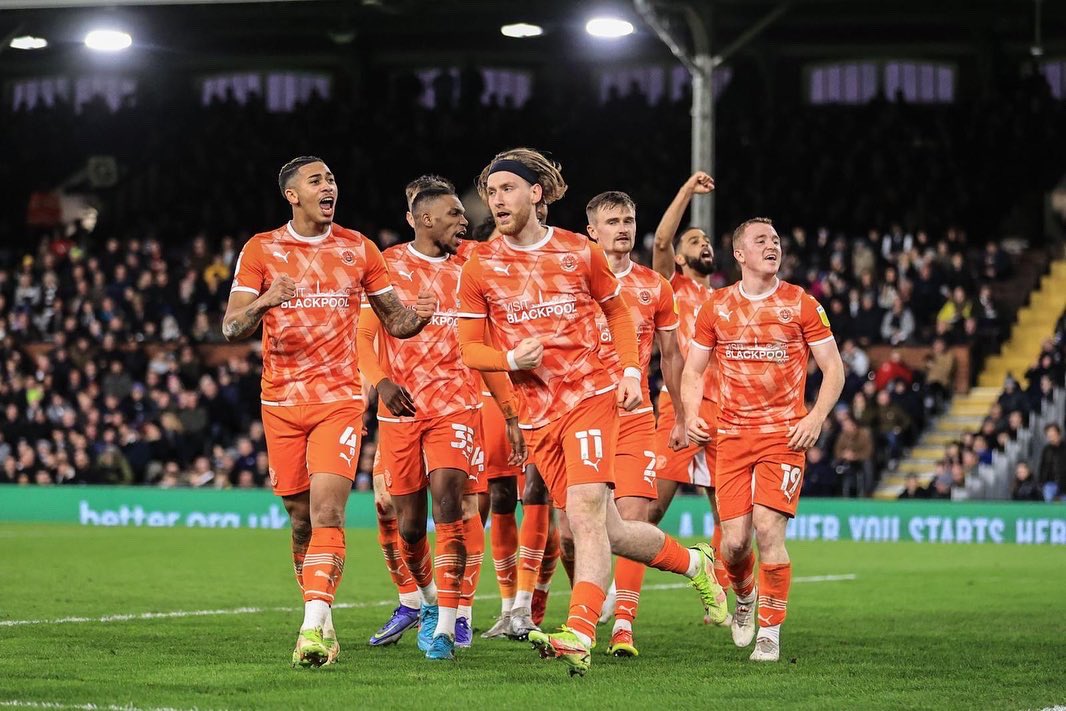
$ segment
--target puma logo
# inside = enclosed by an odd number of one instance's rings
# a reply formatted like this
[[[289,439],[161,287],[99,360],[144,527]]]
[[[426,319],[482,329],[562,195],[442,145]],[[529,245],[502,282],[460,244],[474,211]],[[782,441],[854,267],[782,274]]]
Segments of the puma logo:
[[[600,460],[594,462],[588,459],[584,459],[582,464],[592,467],[595,471],[599,472],[599,468]]]
[[[335,585],[336,583],[335,579],[327,573],[321,570],[315,570],[315,577],[322,577],[326,578],[331,585]]]
[[[509,276],[509,270],[510,266],[509,264],[502,267],[494,266],[493,269],[497,272]]]
[[[350,468],[353,464],[354,454],[350,455],[346,455],[345,453],[339,453],[340,458],[344,459],[347,463]]]
[[[279,259],[288,265],[288,258],[291,252],[286,252],[274,251],[273,256]]]
[[[731,316],[731,311],[719,307],[718,312],[719,317],[723,319],[721,320],[729,321]]]
[[[398,268],[396,270],[398,274],[410,281],[413,277],[412,273]]]

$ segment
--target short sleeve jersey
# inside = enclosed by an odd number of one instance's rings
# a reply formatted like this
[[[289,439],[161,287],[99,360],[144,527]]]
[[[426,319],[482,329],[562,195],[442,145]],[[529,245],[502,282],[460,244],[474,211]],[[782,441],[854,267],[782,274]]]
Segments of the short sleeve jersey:
[[[693,346],[713,352],[716,359],[721,391],[719,426],[766,432],[785,431],[805,415],[804,391],[810,348],[834,339],[827,316],[817,301],[798,286],[779,281],[777,287],[765,296],[754,299],[745,294],[739,282],[727,288],[716,290],[699,310]]]
[[[677,330],[679,322],[673,290],[670,285],[660,274],[642,265],[631,263],[627,270],[616,275],[622,287],[622,294],[636,326],[639,361],[642,372],[642,405],[633,412],[624,414],[639,414],[652,410],[648,381],[655,332]],[[612,343],[612,336],[605,317],[601,313],[596,317],[602,345],[600,355],[616,382],[622,375],[623,368]]]
[[[677,302],[680,325],[677,332],[678,347],[683,359],[687,359],[690,344],[694,336],[697,313],[702,305],[712,294],[712,290],[679,272],[675,272],[670,282]],[[714,371],[710,369],[705,373],[703,398],[716,402],[720,399],[717,377]]]
[[[381,330],[378,336],[379,341],[378,360],[390,379],[410,392],[416,408],[416,416],[397,418],[379,400],[378,419],[389,421],[409,421],[438,417],[460,410],[477,408],[481,406],[477,374],[462,364],[459,351],[457,322],[459,278],[464,260],[459,254],[435,258],[420,254],[409,242],[385,249],[383,255],[393,281],[394,288],[402,303],[415,303],[421,290],[432,291],[437,300],[438,309],[427,326],[419,333],[407,339],[396,338]],[[370,308],[369,302],[364,302],[364,308]]]
[[[374,295],[386,292],[392,288],[386,265],[378,248],[364,235],[334,224],[326,234],[311,238],[300,236],[287,224],[272,231],[255,235],[244,246],[237,261],[231,292],[264,293],[281,274],[289,275],[296,282],[296,295],[288,301],[267,311],[263,317],[262,355],[263,359],[262,402],[267,405],[304,405],[362,398],[360,378],[357,367],[356,334],[360,302],[364,293]]]
[[[513,371],[509,374],[522,402],[520,421],[525,428],[539,428],[558,418],[589,396],[612,390],[616,384],[599,357],[599,332],[596,322],[600,304],[619,295],[620,285],[608,266],[603,250],[582,235],[551,226],[540,243],[520,248],[504,237],[480,244],[464,266],[460,287],[460,318],[486,318],[486,337],[503,351],[512,349],[525,338],[539,338],[545,349],[540,367],[530,371]]]

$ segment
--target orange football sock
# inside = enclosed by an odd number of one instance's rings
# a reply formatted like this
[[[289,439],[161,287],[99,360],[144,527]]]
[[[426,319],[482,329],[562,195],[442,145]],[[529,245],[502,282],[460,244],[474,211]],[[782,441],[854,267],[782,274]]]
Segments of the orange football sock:
[[[433,566],[429,551],[428,539],[424,536],[414,543],[408,543],[401,535],[398,539],[401,556],[413,578],[417,587],[421,589],[429,587],[433,582]]]
[[[582,581],[575,584],[571,597],[568,618],[566,624],[572,631],[590,640],[590,645],[595,643],[596,627],[606,596],[606,592],[596,584],[586,581]]]
[[[784,622],[787,612],[787,603],[791,580],[791,563],[775,564],[762,563],[759,567],[758,576],[759,581],[758,612],[759,627],[766,627],[777,626]]]
[[[558,527],[552,525],[549,529],[543,557],[535,588],[541,590],[548,590],[561,553],[560,536]]]
[[[293,535],[292,542],[292,553],[294,574],[302,594],[304,590],[303,577],[303,568],[307,549],[310,543],[310,539],[304,542],[299,542]]]
[[[402,595],[414,594],[417,590],[417,586],[400,552],[399,543],[398,524],[396,519],[386,519],[378,518],[378,540],[389,573],[398,591]]]
[[[720,525],[715,525],[712,537],[711,545],[714,551],[715,555],[714,573],[719,585],[727,592],[731,586],[730,577],[721,554],[721,542],[722,534]]]
[[[475,515],[463,521],[464,529],[464,541],[466,552],[465,570],[462,582],[461,595],[459,606],[464,607],[471,607],[478,584],[482,563],[485,544],[484,530],[479,516]]]
[[[507,514],[492,513],[491,518],[490,539],[491,543],[493,560],[504,613],[509,613],[516,593],[517,575],[517,559],[518,537],[515,514],[512,512]]]
[[[464,525],[462,521],[448,523],[440,523],[436,525],[434,569],[438,596],[438,605],[442,608],[458,608],[461,593],[462,583],[466,562],[466,550],[464,540]]]
[[[736,561],[724,561],[734,590],[739,598],[747,598],[751,596],[755,583],[754,574],[755,561],[754,554],[750,549],[743,557]]]
[[[690,551],[669,535],[665,535],[665,539],[662,547],[656,555],[647,565],[656,569],[683,575],[687,575],[691,562]]]
[[[545,504],[523,504],[523,518],[519,536],[518,580],[514,608],[519,609],[530,609],[533,592],[537,581],[545,549],[549,525],[549,506]]]
[[[332,606],[336,590],[342,576],[345,559],[345,536],[343,528],[331,527],[314,528],[303,563],[304,601],[321,600]]]
[[[631,623],[635,619],[639,602],[640,593],[646,569],[644,564],[626,558],[618,557],[615,567],[615,576],[616,594],[615,615],[616,619],[627,620]]]

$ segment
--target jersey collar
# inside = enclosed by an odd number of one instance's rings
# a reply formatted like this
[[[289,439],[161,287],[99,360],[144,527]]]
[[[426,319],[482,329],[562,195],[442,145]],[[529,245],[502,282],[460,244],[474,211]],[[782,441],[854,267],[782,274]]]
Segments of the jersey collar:
[[[501,235],[505,244],[512,249],[519,251],[533,251],[542,248],[552,239],[554,232],[554,226],[548,226],[546,235],[540,240],[532,245],[524,246],[516,245],[510,238],[505,235]]]
[[[289,235],[295,239],[301,242],[313,244],[321,242],[329,236],[332,232],[332,226],[323,234],[311,237],[306,237],[298,234],[292,226],[291,220],[286,225]]]
[[[757,295],[749,295],[744,289],[743,285],[738,283],[740,293],[742,296],[750,301],[759,301],[767,299],[777,291],[781,283],[780,279],[775,276],[775,282],[773,287],[765,293]]]
[[[445,254],[439,257],[431,257],[420,252],[414,248],[412,243],[408,242],[406,246],[409,253],[419,259],[433,263],[438,263],[446,261],[449,255]]]

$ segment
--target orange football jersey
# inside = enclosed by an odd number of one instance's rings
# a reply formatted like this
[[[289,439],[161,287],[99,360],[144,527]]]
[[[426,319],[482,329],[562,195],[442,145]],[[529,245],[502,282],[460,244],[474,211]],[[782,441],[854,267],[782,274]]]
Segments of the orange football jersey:
[[[712,295],[712,290],[679,272],[675,272],[670,281],[677,303],[680,325],[677,332],[679,350],[683,359],[687,359],[690,344],[694,336],[697,315],[701,305]],[[719,391],[716,373],[710,368],[705,372],[703,398],[716,402],[719,398]]]
[[[414,417],[396,418],[380,400],[378,410],[379,421],[409,421],[440,417],[455,411],[481,407],[480,388],[481,382],[476,372],[467,368],[461,361],[457,334],[458,284],[464,258],[458,254],[436,258],[426,256],[415,250],[410,242],[385,249],[383,256],[393,279],[393,286],[400,300],[406,304],[416,301],[421,290],[431,290],[437,299],[438,309],[431,321],[419,334],[407,339],[398,339],[379,328],[378,337],[378,362],[390,379],[410,392],[416,408]],[[368,302],[363,308],[371,308]]]
[[[746,295],[740,283],[715,291],[700,309],[696,323],[695,346],[712,352],[716,360],[721,397],[720,401],[719,428],[735,427],[770,432],[786,430],[805,415],[804,393],[810,347],[833,340],[827,316],[817,301],[798,286],[779,281],[778,286],[767,295],[754,299]]]
[[[619,295],[620,285],[611,272],[602,249],[585,236],[550,226],[545,237],[535,245],[520,247],[503,238],[479,244],[463,268],[460,290],[460,318],[487,318],[486,335],[501,350],[511,350],[525,338],[539,338],[544,347],[542,363],[537,369],[510,371],[510,377],[520,395],[522,425],[527,428],[543,426],[563,415],[584,399],[613,389],[617,384],[599,357],[599,333],[595,319],[601,312],[599,304]]]
[[[385,263],[378,248],[364,235],[334,224],[328,233],[312,238],[300,236],[287,224],[272,231],[255,235],[244,246],[237,260],[231,291],[263,294],[280,274],[288,274],[296,283],[296,297],[264,313],[262,347],[263,367],[261,400],[266,405],[304,405],[362,398],[360,378],[357,367],[356,334],[360,301],[363,294],[381,294],[392,288]]]
[[[631,262],[627,270],[616,275],[623,289],[621,294],[630,310],[636,328],[640,366],[642,373],[641,384],[643,397],[641,406],[633,412],[621,412],[624,416],[652,411],[648,380],[655,332],[676,330],[679,325],[673,290],[668,282],[659,274],[650,268]],[[605,316],[601,313],[596,317],[602,345],[600,356],[616,381],[621,378],[623,369],[619,357],[612,344],[613,340]]]

